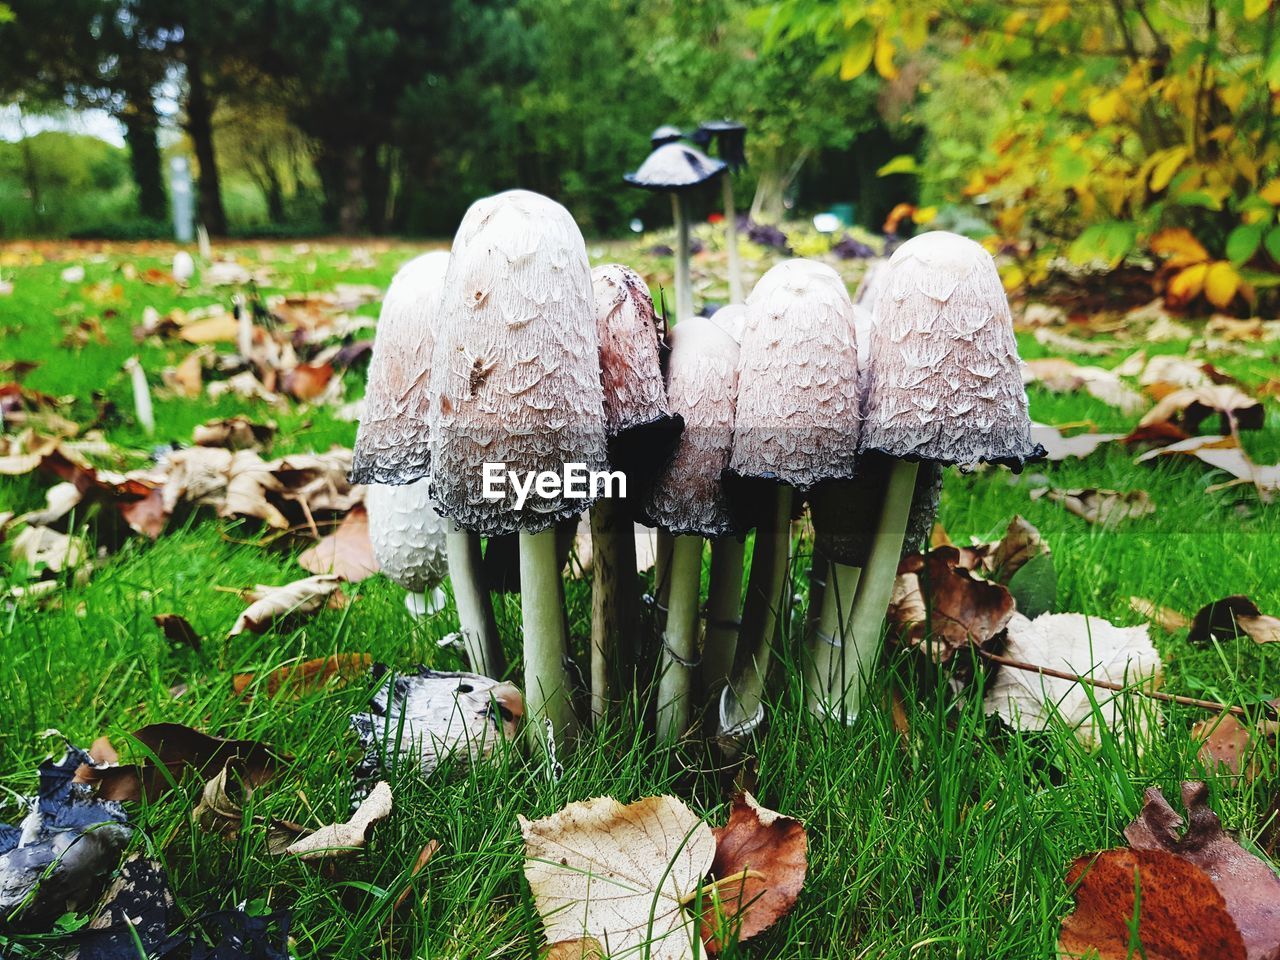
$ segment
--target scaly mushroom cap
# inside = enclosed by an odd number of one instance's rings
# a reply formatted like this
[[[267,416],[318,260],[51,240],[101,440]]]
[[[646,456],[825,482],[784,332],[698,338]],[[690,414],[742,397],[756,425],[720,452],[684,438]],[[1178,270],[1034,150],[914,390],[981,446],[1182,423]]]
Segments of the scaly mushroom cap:
[[[421,593],[433,588],[443,581],[447,574],[446,537],[448,521],[438,513],[429,492],[430,480],[423,479],[410,484],[396,485],[371,484],[367,487],[365,497],[372,548],[381,570],[388,578],[410,592]]]
[[[596,266],[592,272],[607,434],[611,436],[669,417],[661,368],[659,343],[650,293],[643,279],[628,267],[618,264]]]
[[[624,179],[631,185],[657,191],[674,191],[695,187],[725,172],[727,165],[722,161],[711,158],[694,147],[676,142],[670,142],[656,147],[636,172],[624,174]]]
[[[747,300],[747,319],[740,356],[736,428],[729,471],[739,478],[782,481],[802,491],[823,480],[853,477],[860,425],[857,389],[858,369],[851,303],[843,281],[828,265],[796,258],[776,265],[761,278]]]
[[[428,384],[440,296],[449,259],[448,251],[432,251],[407,262],[395,275],[383,300],[367,377],[365,404],[353,452],[352,481],[357,483],[405,484],[426,476],[430,469],[428,419],[429,397]]]
[[[667,365],[667,398],[672,410],[684,418],[685,427],[670,464],[651,492],[646,513],[652,522],[676,534],[696,534],[714,538],[734,531],[734,524],[721,479],[732,449],[738,374],[739,345],[709,318],[692,317],[673,328],[670,334],[671,351]]]
[[[585,243],[567,209],[540,194],[516,190],[479,200],[468,210],[457,232],[443,292],[430,384],[433,479],[438,509],[466,529],[490,536],[522,530],[536,532],[584,511],[591,498],[543,497],[532,491],[522,511],[515,511],[515,489],[504,483],[504,499],[484,499],[484,463],[502,463],[522,476],[534,471],[561,474],[566,463],[582,464],[589,471],[606,470],[605,426],[593,293]]]
[[[711,321],[731,336],[737,343],[741,344],[744,332],[746,320],[746,307],[742,304],[729,304],[718,309],[711,316]]]
[[[901,245],[890,259],[889,274],[876,305],[861,450],[876,450],[895,457],[951,464],[1002,463],[1019,470],[1024,462],[1043,455],[1043,449],[1032,440],[1028,408],[1009,306],[993,259],[978,243],[955,234],[940,231],[922,234]]]

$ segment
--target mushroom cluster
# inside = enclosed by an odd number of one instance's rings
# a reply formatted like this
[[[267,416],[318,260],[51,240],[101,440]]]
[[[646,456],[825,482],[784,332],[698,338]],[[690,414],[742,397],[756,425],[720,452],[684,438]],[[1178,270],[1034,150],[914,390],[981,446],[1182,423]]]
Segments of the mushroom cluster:
[[[567,210],[544,196],[517,189],[475,202],[459,226],[451,251],[414,260],[397,275],[384,302],[352,477],[369,483],[370,534],[385,572],[415,595],[433,588],[447,567],[470,670],[504,680],[506,650],[492,602],[494,559],[518,554],[521,648],[529,731],[563,751],[586,716],[600,720],[628,702],[670,743],[702,727],[735,751],[765,718],[768,672],[779,638],[788,636],[795,521],[807,511],[815,534],[803,654],[808,705],[816,715],[853,719],[878,652],[890,592],[902,549],[928,530],[943,466],[997,463],[1016,469],[1041,452],[1033,443],[1009,310],[992,258],[981,246],[955,234],[931,233],[907,241],[873,275],[856,301],[831,266],[791,259],[769,269],[746,298],[706,316],[694,315],[687,259],[686,192],[742,163],[741,126],[727,122],[701,127],[723,158],[712,161],[674,128],[655,131],[655,150],[629,181],[674,193],[681,234],[676,323],[658,315],[646,280],[621,263],[590,267],[582,235]],[[591,639],[576,650],[568,631],[557,530],[589,510],[592,547]],[[659,546],[653,584],[636,571],[636,523],[658,528]],[[574,655],[586,652],[591,670],[575,670]]]

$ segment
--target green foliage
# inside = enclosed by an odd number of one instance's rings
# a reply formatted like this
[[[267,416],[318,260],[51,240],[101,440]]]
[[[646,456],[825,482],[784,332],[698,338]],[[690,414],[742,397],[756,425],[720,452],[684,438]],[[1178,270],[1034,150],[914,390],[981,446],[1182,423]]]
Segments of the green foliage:
[[[0,143],[0,235],[11,237],[29,235],[64,235],[92,224],[104,224],[133,218],[133,191],[126,152],[93,137],[49,131],[37,134],[17,143]]]

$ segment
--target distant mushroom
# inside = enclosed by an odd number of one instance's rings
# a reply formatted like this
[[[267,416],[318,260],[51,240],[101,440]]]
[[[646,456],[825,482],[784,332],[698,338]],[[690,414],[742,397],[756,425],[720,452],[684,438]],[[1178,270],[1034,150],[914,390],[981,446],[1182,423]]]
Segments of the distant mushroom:
[[[445,283],[430,382],[433,484],[441,512],[474,533],[491,536],[519,531],[526,696],[535,736],[545,735],[548,720],[559,743],[570,741],[575,724],[567,664],[567,637],[554,527],[558,520],[574,517],[591,505],[591,490],[582,498],[544,481],[547,475],[565,475],[567,464],[602,473],[607,467],[604,411],[590,270],[583,236],[566,209],[544,196],[517,189],[475,202],[457,230]],[[511,477],[518,483],[535,483],[522,503]],[[487,464],[497,465],[498,485],[486,484]]]
[[[625,174],[624,179],[631,185],[654,191],[671,193],[674,219],[677,233],[676,278],[677,322],[693,317],[693,302],[690,275],[690,248],[689,215],[687,207],[687,192],[723,174],[727,168],[724,162],[710,158],[696,148],[676,142],[667,142],[656,147],[636,172]]]
[[[806,492],[824,481],[851,479],[855,474],[859,416],[857,389],[857,353],[853,335],[852,306],[842,279],[828,266],[811,260],[789,260],[778,264],[762,277],[747,300],[747,318],[739,364],[739,387],[733,451],[728,473],[739,493],[750,492],[756,539],[732,677],[721,698],[720,736],[730,745],[750,734],[764,717],[762,701],[778,610],[787,605],[782,595],[788,571],[793,494]]]
[[[592,270],[610,467],[627,477],[628,498],[608,497],[595,501],[590,514],[593,555],[592,592],[592,704],[594,716],[601,717],[610,699],[611,675],[624,680],[632,679],[638,651],[640,612],[636,573],[636,551],[631,502],[642,502],[653,480],[669,461],[683,421],[669,411],[662,371],[660,344],[652,300],[644,280],[628,267],[608,263]]]
[[[737,242],[737,218],[735,206],[732,176],[746,165],[745,148],[746,126],[739,122],[726,119],[702,123],[701,128],[715,138],[719,158],[727,164],[731,174],[723,177],[724,211],[726,232],[725,240],[728,257],[728,276],[731,303],[737,304],[743,301],[743,286],[740,257]]]
[[[440,553],[445,552],[465,649],[472,669],[496,678],[504,669],[495,618],[481,564],[480,538],[441,520],[431,499],[427,477],[430,471],[429,386],[441,294],[450,257],[447,251],[431,251],[409,261],[395,275],[384,298],[368,372],[364,409],[353,453],[352,480],[369,484],[370,536],[383,571],[413,595],[439,584]],[[406,601],[412,611],[418,605],[411,595]]]
[[[130,378],[136,416],[139,426],[149,438],[155,431],[153,404],[145,371],[137,357],[133,356],[127,359],[123,366]]]
[[[184,250],[179,250],[174,255],[171,272],[174,280],[179,286],[186,286],[194,276],[195,270],[195,263],[190,253]]]
[[[849,608],[839,619],[844,625],[832,646],[838,656],[828,659],[839,665],[811,695],[811,704],[821,712],[856,717],[868,666],[875,657],[916,490],[918,463],[974,465],[980,462],[1002,463],[1015,470],[1044,452],[1033,440],[1009,306],[993,259],[978,243],[952,233],[930,232],[910,239],[895,251],[877,301],[871,335],[871,362],[859,449],[868,476],[882,475],[883,497],[876,528]],[[820,669],[825,655],[818,649],[812,659]]]
[[[650,137],[651,148],[656,148],[665,144],[675,142],[683,138],[683,133],[679,127],[669,124],[663,124],[656,128],[652,133]]]
[[[690,726],[692,670],[696,664],[699,596],[704,538],[732,537],[736,527],[720,480],[732,450],[739,345],[709,318],[694,317],[677,325],[669,336],[671,348],[667,369],[667,398],[673,412],[683,417],[685,425],[671,463],[650,494],[647,512],[653,523],[675,535],[670,560],[666,570],[668,610],[660,660],[658,703],[658,734],[667,742],[676,739]],[[734,650],[705,649],[702,676],[717,689],[727,676]]]

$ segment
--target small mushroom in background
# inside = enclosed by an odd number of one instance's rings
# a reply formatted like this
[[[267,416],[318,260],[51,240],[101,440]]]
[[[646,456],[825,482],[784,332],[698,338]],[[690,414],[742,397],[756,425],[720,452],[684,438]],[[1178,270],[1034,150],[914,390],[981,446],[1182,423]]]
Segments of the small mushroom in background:
[[[660,146],[678,141],[683,139],[683,133],[679,127],[669,124],[663,124],[656,128],[652,133],[650,137],[651,148],[655,149]]]
[[[383,574],[406,590],[405,606],[414,617],[440,612],[446,604],[446,597],[441,585],[448,569],[446,544],[449,522],[439,515],[430,494],[430,479],[424,479],[405,485],[370,484],[366,489],[365,502],[369,520],[369,535],[375,557]]]
[[[737,239],[737,223],[732,176],[746,166],[745,146],[746,126],[738,121],[726,119],[701,123],[700,129],[715,139],[719,158],[728,165],[731,174],[723,177],[724,212],[726,231],[725,241],[728,257],[728,278],[731,304],[740,304],[743,300],[743,286],[741,265]]]
[[[677,235],[676,272],[676,322],[686,320],[694,315],[690,270],[690,232],[687,193],[723,174],[728,168],[723,161],[710,158],[696,148],[676,142],[666,142],[654,149],[637,171],[624,175],[624,180],[633,186],[672,194],[673,212]]]
[[[665,578],[667,616],[660,656],[658,695],[658,737],[671,742],[683,734],[690,724],[692,674],[697,658],[697,628],[704,538],[719,538],[712,542],[736,541],[734,520],[722,484],[722,474],[729,461],[733,439],[739,347],[732,337],[708,318],[694,317],[676,326],[669,335],[671,349],[667,366],[667,398],[672,410],[683,417],[685,425],[671,463],[650,494],[647,509],[650,520],[673,535],[671,555],[659,579]],[[737,632],[732,628],[713,633],[710,621],[701,663],[702,686],[717,692],[726,680]],[[732,617],[736,618],[741,569],[739,560],[738,583],[734,585]]]
[[[612,469],[626,475],[628,498],[606,497],[597,500],[589,512],[593,552],[592,599],[592,715],[602,717],[616,687],[610,680],[633,682],[639,653],[640,610],[632,503],[642,503],[655,478],[669,464],[683,421],[669,410],[661,365],[661,346],[650,291],[641,277],[623,264],[604,264],[592,270],[609,460]]]
[[[857,716],[866,675],[878,652],[882,629],[917,489],[918,464],[973,465],[982,462],[1001,463],[1015,470],[1044,452],[1033,439],[1009,306],[993,259],[978,243],[955,234],[933,231],[910,239],[895,251],[877,301],[871,335],[871,360],[859,447],[867,482],[880,483],[883,493],[877,520],[853,598],[841,597],[840,633],[833,645],[819,644],[810,658],[820,671],[824,658],[837,666],[810,688],[810,706],[821,713],[839,712],[847,719]],[[815,502],[815,530],[824,505]],[[830,646],[837,656],[826,655],[821,647]],[[841,549],[834,537],[827,549]]]
[[[181,286],[187,286],[195,275],[195,263],[190,253],[184,250],[175,252],[172,263],[171,274],[175,282]]]
[[[137,357],[133,355],[125,361],[123,368],[130,378],[136,418],[145,435],[149,437],[154,435],[155,427],[153,404],[145,371]]]
[[[763,694],[779,610],[790,608],[784,593],[789,562],[793,498],[827,482],[851,480],[855,474],[859,420],[857,352],[853,334],[852,305],[843,282],[831,267],[811,260],[788,260],[775,266],[760,279],[747,301],[747,320],[740,357],[737,413],[732,456],[726,477],[748,524],[756,526],[756,538],[733,674],[721,698],[720,737],[731,750],[763,720]]]
[[[445,284],[430,382],[432,463],[435,492],[441,512],[468,531],[489,537],[519,531],[526,698],[534,737],[544,737],[548,720],[558,743],[571,742],[575,724],[567,662],[567,642],[555,524],[577,516],[592,504],[592,490],[583,497],[568,495],[563,485],[530,486],[522,503],[515,485],[564,474],[567,463],[600,473],[607,471],[605,424],[593,291],[586,248],[579,228],[562,205],[535,193],[517,189],[475,202],[457,230]],[[486,464],[499,464],[498,484],[486,484]]]

